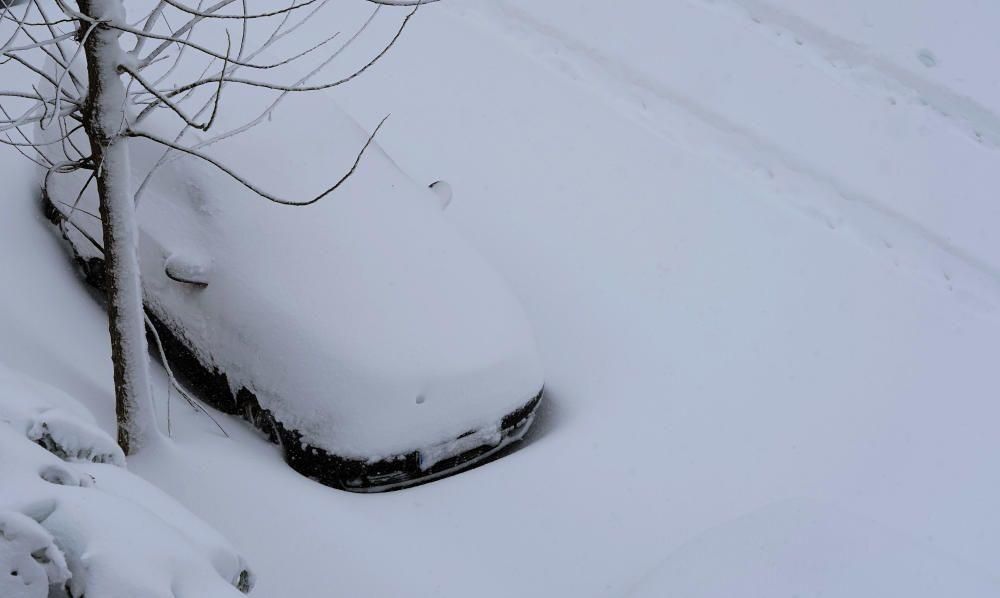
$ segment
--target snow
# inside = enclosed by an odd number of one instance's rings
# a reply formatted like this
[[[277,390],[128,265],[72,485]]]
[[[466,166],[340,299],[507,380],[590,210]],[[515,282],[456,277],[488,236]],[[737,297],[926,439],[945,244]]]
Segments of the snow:
[[[450,184],[442,180],[440,180],[433,183],[428,187],[438,196],[440,205],[442,209],[446,209],[453,198],[453,190],[450,185]]]
[[[3,400],[0,404],[0,422],[5,423],[29,440],[38,444],[65,461],[107,463],[123,467],[125,463],[125,457],[118,445],[98,426],[90,412],[77,401],[60,390],[18,374],[0,363],[0,396]]]
[[[56,410],[45,410],[31,421],[26,437],[30,440],[34,441],[66,461],[73,461],[108,463],[124,467],[124,456],[118,445],[94,426],[80,423],[75,417],[70,417],[64,412]]]
[[[63,393],[8,371],[2,371],[0,415],[0,481],[0,588],[5,596],[46,596],[50,585],[58,589],[66,583],[71,596],[94,595],[124,598],[128,596],[180,597],[241,595],[235,588],[248,571],[245,562],[220,535],[155,487],[124,470],[124,456],[110,437],[86,421],[86,410]],[[16,414],[35,413],[36,419],[28,430]],[[51,398],[70,407],[64,411],[54,409]]]
[[[46,529],[28,516],[15,512],[0,512],[0,591],[7,598],[45,598],[49,593],[49,585],[61,585],[70,579],[70,573],[63,554],[55,544],[53,537]]]
[[[883,526],[877,522],[810,500],[791,500],[766,507],[714,528],[685,544],[641,580],[626,596],[637,598],[670,596],[703,597],[738,596],[753,597],[794,596],[986,596],[996,591],[994,582],[926,542]]]
[[[725,161],[761,180],[778,195],[831,226],[846,228],[865,242],[881,249],[900,249],[893,258],[931,277],[952,277],[960,289],[983,289],[980,295],[995,296],[1000,245],[984,223],[1000,218],[1000,207],[990,191],[1000,181],[994,152],[982,146],[996,147],[988,134],[1000,101],[987,95],[992,110],[968,107],[962,97],[938,97],[927,80],[900,71],[889,59],[865,60],[870,50],[781,16],[797,7],[795,3],[761,12],[762,3],[684,1],[666,4],[647,14],[641,2],[593,4],[572,19],[556,19],[570,8],[566,2],[520,3],[504,0],[493,3],[472,2],[471,16],[518,38],[544,61],[604,97],[628,117],[665,136]],[[601,34],[619,11],[646,16],[627,19],[628,35]],[[902,18],[882,25],[880,31],[901,43],[912,41]],[[941,23],[938,38],[951,30],[933,13],[920,23]],[[983,69],[977,79],[992,80],[991,69]],[[961,177],[950,172],[952,164],[962,164]],[[984,23],[994,16],[995,8],[984,9]],[[961,197],[962,210],[954,210],[954,197]],[[970,50],[968,64],[980,58]],[[859,7],[855,19],[867,12]]]
[[[456,194],[445,214],[511,282],[536,333],[546,373],[547,404],[523,448],[483,467],[410,490],[364,497],[333,491],[296,476],[259,434],[221,415],[229,440],[199,415],[175,403],[173,444],[132,457],[128,465],[217,528],[254,563],[259,580],[253,596],[271,598],[338,591],[355,596],[552,596],[777,594],[784,591],[841,596],[996,596],[1000,578],[1000,473],[995,466],[999,340],[995,200],[997,156],[990,115],[999,113],[988,31],[996,16],[992,2],[811,2],[752,2],[581,3],[440,3],[423,8],[387,60],[333,95],[359,122],[372,123],[392,111],[379,142],[418,182],[447,178]],[[19,284],[0,299],[0,359],[82,398],[106,431],[113,425],[105,324],[37,215],[22,161],[0,159],[9,208],[0,219],[0,243],[21,260],[0,260],[0,280]],[[377,47],[397,16],[381,18],[365,39]],[[842,60],[870,57],[861,67],[840,68],[824,59],[831,52]],[[158,409],[165,411],[163,376],[156,371]],[[921,48],[935,55],[933,69],[919,63]]]
[[[166,257],[164,264],[164,270],[167,276],[173,280],[187,282],[199,285],[208,285],[211,279],[211,257],[196,256],[183,253],[174,253]]]
[[[803,0],[766,3],[755,0],[737,0],[730,5],[740,6],[764,21],[806,29],[820,34],[834,45],[861,53],[876,71],[890,72],[892,76],[903,80],[927,101],[958,117],[966,110],[977,113],[970,120],[997,144],[996,110],[1000,102],[1000,76],[984,66],[983,61],[1000,52],[1000,40],[993,34],[1000,10],[994,2],[967,1],[944,4],[928,1],[889,0],[876,3],[856,3],[836,5],[820,0]],[[927,65],[924,56],[930,55],[933,64]]]

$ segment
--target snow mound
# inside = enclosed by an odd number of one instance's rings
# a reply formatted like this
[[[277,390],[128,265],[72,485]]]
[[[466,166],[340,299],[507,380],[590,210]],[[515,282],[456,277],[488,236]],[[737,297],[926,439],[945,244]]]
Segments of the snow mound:
[[[125,457],[117,443],[98,427],[90,413],[73,399],[56,389],[21,377],[0,364],[0,421],[7,423],[31,440],[65,461],[78,462],[106,463],[124,467]]]
[[[116,443],[93,424],[77,421],[72,415],[57,409],[49,409],[32,418],[27,433],[28,438],[65,461],[78,462],[108,463],[122,467],[125,465],[124,455]]]
[[[79,422],[94,425],[94,418],[84,406],[65,393],[51,386],[20,374],[0,362],[0,420],[10,423],[18,421],[26,421],[43,411],[50,409],[58,409],[71,415]]]
[[[9,598],[44,598],[48,595],[50,586],[60,586],[69,580],[70,574],[64,555],[56,545],[53,536],[41,525],[29,517],[17,512],[0,512],[0,595]]]
[[[124,469],[125,459],[111,438],[96,426],[84,409],[67,395],[4,371],[0,375],[0,512],[0,597],[33,598],[37,596],[187,598],[234,596],[250,592],[255,581],[243,558],[216,532],[161,491]]]

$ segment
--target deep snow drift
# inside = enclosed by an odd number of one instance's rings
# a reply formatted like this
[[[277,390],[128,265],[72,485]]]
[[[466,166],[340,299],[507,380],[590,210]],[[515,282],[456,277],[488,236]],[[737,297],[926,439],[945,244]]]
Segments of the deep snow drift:
[[[53,388],[11,372],[0,363],[0,481],[0,594],[6,598],[40,598],[48,596],[127,598],[137,596],[156,598],[195,598],[213,596],[239,596],[253,588],[253,578],[244,561],[221,536],[152,485],[126,471],[124,456],[113,440],[95,425],[88,411],[75,400]]]
[[[334,95],[364,124],[393,113],[380,138],[384,147],[417,181],[449,180],[455,192],[448,214],[512,283],[537,333],[552,400],[530,443],[510,456],[456,477],[388,496],[355,496],[331,491],[297,477],[259,435],[223,417],[229,440],[203,418],[174,402],[174,447],[131,458],[130,465],[222,531],[254,565],[259,582],[253,595],[274,598],[338,589],[355,596],[574,595],[725,595],[731,581],[775,591],[797,589],[842,596],[941,595],[942,586],[969,595],[996,596],[1000,577],[1000,471],[995,467],[999,338],[995,222],[998,153],[990,132],[999,109],[988,33],[997,10],[986,2],[914,3],[693,1],[611,4],[512,1],[428,5],[386,61]],[[0,244],[19,260],[0,259],[0,280],[18,287],[1,298],[0,359],[79,395],[108,430],[112,422],[105,324],[39,218],[22,162],[4,156],[0,168],[8,207],[0,221]],[[401,16],[380,17],[366,49],[377,47]],[[368,10],[345,2],[316,27],[350,26],[340,13]],[[930,575],[951,585],[916,584]]]

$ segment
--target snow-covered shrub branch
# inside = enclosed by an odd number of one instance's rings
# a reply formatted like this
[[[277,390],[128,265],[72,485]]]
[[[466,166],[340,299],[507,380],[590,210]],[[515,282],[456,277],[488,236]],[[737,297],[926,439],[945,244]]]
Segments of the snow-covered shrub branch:
[[[181,598],[237,596],[252,590],[253,576],[245,562],[223,538],[165,494],[124,469],[124,455],[115,442],[95,425],[91,416],[78,402],[57,390],[16,375],[0,366],[0,597],[25,598],[100,596],[110,598]]]

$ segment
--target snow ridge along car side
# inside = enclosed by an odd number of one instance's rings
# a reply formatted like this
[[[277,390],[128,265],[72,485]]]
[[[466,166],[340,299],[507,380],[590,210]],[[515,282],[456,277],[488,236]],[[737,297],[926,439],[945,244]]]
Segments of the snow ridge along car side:
[[[282,446],[287,462],[296,470],[328,486],[362,492],[392,490],[440,478],[480,463],[525,435],[542,397],[543,376],[533,336],[523,311],[504,282],[457,233],[442,213],[451,193],[446,184],[431,190],[407,177],[374,142],[351,177],[334,193],[309,207],[281,206],[258,196],[232,178],[196,158],[174,153],[149,178],[164,149],[146,139],[129,139],[134,186],[147,182],[137,205],[140,233],[140,262],[145,303],[173,365],[199,397],[226,413],[242,415]],[[204,151],[271,192],[292,198],[312,197],[348,169],[369,136],[325,95],[301,94],[288,99],[271,118],[239,135],[205,147]],[[89,283],[103,286],[103,254],[93,241],[102,239],[94,186],[79,194],[87,179],[83,173],[51,175],[43,192],[46,214],[59,230]],[[241,97],[240,107],[223,110],[219,130],[239,127],[251,112],[252,98]],[[172,139],[180,127],[161,110],[140,125]],[[42,140],[56,131],[35,131]]]

